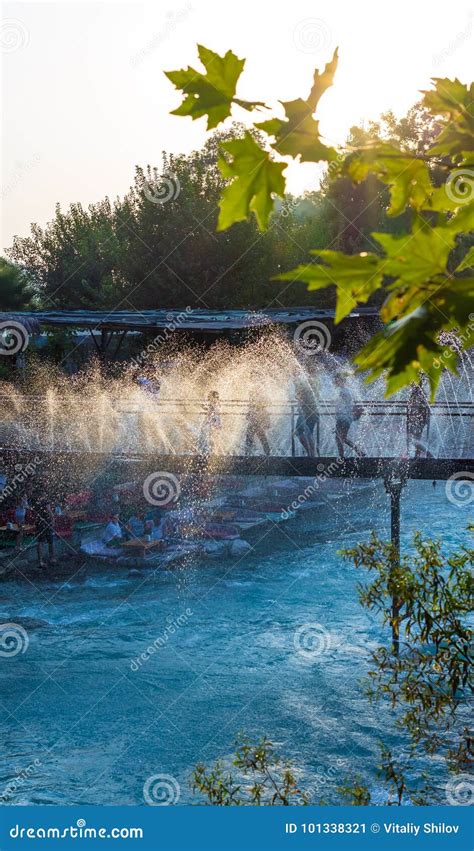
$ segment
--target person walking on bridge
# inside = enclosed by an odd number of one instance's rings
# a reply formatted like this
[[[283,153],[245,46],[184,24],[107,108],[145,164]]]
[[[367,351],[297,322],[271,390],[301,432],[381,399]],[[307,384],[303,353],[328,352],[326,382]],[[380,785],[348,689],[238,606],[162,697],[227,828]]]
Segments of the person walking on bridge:
[[[252,377],[253,385],[250,392],[248,404],[247,417],[247,428],[245,442],[245,454],[248,455],[254,443],[255,438],[259,439],[265,455],[270,455],[270,448],[267,436],[267,432],[270,426],[270,419],[267,407],[261,398],[261,392],[256,385],[259,376],[255,374]]]
[[[346,383],[346,378],[341,372],[335,376],[334,383],[339,389],[339,393],[336,399],[335,409],[336,415],[335,432],[335,436],[338,453],[339,458],[344,458],[344,444],[353,449],[358,457],[364,457],[366,453],[362,451],[358,445],[348,438],[348,433],[351,426],[360,416],[360,412],[358,406],[354,404],[354,399]]]
[[[421,376],[420,383],[411,383],[407,404],[407,436],[408,450],[409,452],[412,444],[415,449],[415,458],[420,457],[425,453],[425,457],[433,457],[421,439],[425,428],[429,425],[431,414],[430,406],[423,387],[423,379]]]
[[[319,437],[319,423],[320,419],[318,407],[319,395],[319,379],[315,374],[311,378],[301,369],[294,379],[295,399],[298,406],[298,412],[295,429],[295,433],[304,449],[309,457],[320,456]]]

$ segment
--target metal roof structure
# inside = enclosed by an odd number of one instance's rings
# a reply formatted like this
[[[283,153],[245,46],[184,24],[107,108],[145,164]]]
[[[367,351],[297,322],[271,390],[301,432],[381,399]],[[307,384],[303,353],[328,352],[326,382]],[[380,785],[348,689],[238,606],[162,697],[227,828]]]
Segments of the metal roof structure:
[[[276,325],[296,325],[309,320],[333,321],[335,313],[333,309],[318,309],[309,307],[279,308],[271,308],[259,311],[241,310],[218,311],[201,309],[187,308],[180,309],[169,309],[134,311],[91,311],[83,310],[71,311],[15,312],[15,314],[0,313],[0,322],[13,319],[27,326],[31,323],[38,327],[37,322],[41,325],[87,329],[91,331],[151,331],[168,328],[202,332],[220,332],[228,330],[241,330]],[[354,311],[347,317],[346,321],[378,317],[378,310],[370,307],[361,307]]]
[[[34,313],[12,312],[0,312],[0,331],[4,328],[8,331],[8,325],[15,327],[15,325],[22,325],[28,334],[36,334],[40,333],[40,323]]]

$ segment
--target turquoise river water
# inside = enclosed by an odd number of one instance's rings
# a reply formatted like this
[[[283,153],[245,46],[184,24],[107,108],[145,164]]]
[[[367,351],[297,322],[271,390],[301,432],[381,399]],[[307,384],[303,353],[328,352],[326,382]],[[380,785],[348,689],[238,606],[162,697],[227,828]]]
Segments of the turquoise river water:
[[[148,778],[161,773],[174,779],[180,789],[179,803],[197,802],[188,781],[195,763],[229,758],[236,733],[243,730],[253,739],[266,733],[298,770],[302,785],[311,788],[315,800],[333,798],[335,786],[355,770],[376,790],[377,737],[387,729],[387,714],[369,706],[359,683],[368,666],[368,654],[386,635],[375,617],[361,609],[355,588],[363,575],[336,553],[339,548],[366,539],[373,527],[386,536],[389,528],[388,499],[381,484],[359,489],[320,513],[270,531],[244,559],[215,561],[129,576],[125,570],[88,565],[75,577],[66,579],[39,575],[34,581],[7,581],[0,585],[0,616],[9,623],[27,619],[29,644],[25,652],[0,660],[3,753],[0,768],[0,791],[6,804],[144,804],[143,789]],[[402,496],[402,547],[407,548],[415,528],[442,538],[448,551],[467,541],[467,510],[447,500],[444,483],[411,482]],[[316,655],[300,653],[294,641],[310,624],[320,638]],[[159,648],[135,662],[155,642]]]

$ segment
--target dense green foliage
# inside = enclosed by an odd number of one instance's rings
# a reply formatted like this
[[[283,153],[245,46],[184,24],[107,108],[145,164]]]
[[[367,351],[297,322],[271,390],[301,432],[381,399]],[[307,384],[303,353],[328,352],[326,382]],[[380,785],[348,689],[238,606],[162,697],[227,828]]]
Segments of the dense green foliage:
[[[163,155],[163,167],[137,168],[134,184],[124,198],[112,202],[107,198],[86,208],[75,203],[65,212],[57,207],[54,219],[44,228],[33,225],[30,237],[15,237],[10,256],[26,273],[35,286],[45,308],[134,309],[189,306],[213,309],[238,307],[249,308],[278,303],[271,277],[276,270],[300,261],[311,244],[324,245],[328,237],[322,214],[321,197],[317,194],[281,210],[275,217],[274,227],[262,235],[253,221],[239,223],[231,232],[216,233],[219,195],[226,185],[217,165],[219,144],[223,141],[230,144],[244,132],[238,125],[225,133],[217,132],[202,149],[187,155]],[[302,282],[296,290],[287,287],[281,304],[312,303]],[[166,189],[168,179],[175,191],[168,200],[158,203],[153,200],[161,186]]]
[[[396,615],[397,631],[400,635],[400,653],[388,646],[381,646],[371,654],[372,663],[367,690],[368,698],[374,703],[387,702],[394,712],[395,725],[405,739],[403,751],[408,751],[408,767],[400,766],[384,745],[382,755],[386,775],[389,770],[415,799],[421,793],[419,788],[411,789],[406,773],[412,778],[421,773],[419,765],[423,751],[445,761],[446,767],[455,772],[468,770],[473,760],[469,705],[474,690],[473,671],[473,631],[469,624],[469,617],[472,610],[474,550],[465,549],[447,558],[443,558],[440,542],[424,541],[419,533],[414,538],[415,552],[399,560],[391,544],[384,544],[374,535],[370,541],[345,552],[345,556],[372,574],[372,581],[359,587],[360,600],[363,607],[377,614],[385,625],[393,626],[393,598],[397,599]]]
[[[19,310],[26,309],[31,306],[31,301],[33,297],[33,290],[26,274],[14,264],[10,263],[3,258],[0,258],[0,310]]]
[[[281,103],[286,118],[273,115],[253,125],[267,136],[263,144],[247,136],[222,147],[221,174],[230,180],[221,194],[218,230],[224,230],[254,214],[260,229],[268,228],[276,196],[284,197],[286,162],[276,159],[274,154],[299,160],[327,163],[332,175],[342,177],[357,185],[371,177],[386,187],[387,215],[394,218],[405,215],[404,230],[397,235],[376,231],[371,234],[374,249],[350,255],[313,245],[311,253],[315,259],[278,275],[278,280],[305,281],[312,292],[335,284],[338,322],[358,303],[366,302],[383,287],[389,292],[380,312],[387,329],[373,337],[356,358],[356,363],[372,380],[384,373],[389,394],[419,378],[421,369],[428,375],[433,394],[439,381],[443,346],[439,333],[455,331],[460,335],[461,347],[468,348],[473,341],[474,281],[471,258],[461,267],[454,262],[461,244],[466,247],[466,235],[474,230],[473,168],[474,164],[474,120],[473,89],[455,80],[434,78],[434,88],[424,93],[421,109],[425,116],[428,131],[423,148],[409,124],[399,124],[390,113],[386,117],[391,139],[381,139],[377,125],[370,127],[371,138],[354,140],[358,143],[338,152],[324,143],[315,114],[320,99],[333,81],[337,66],[337,51],[322,73],[316,70],[308,97]],[[239,67],[242,72],[245,63],[229,51],[223,58],[202,47],[198,48],[219,92],[219,114],[215,112],[209,90],[210,80],[194,75],[192,90],[188,89],[190,71],[168,72],[168,77],[185,95],[185,101],[174,113],[195,118],[208,114],[214,127],[231,114],[233,105],[240,106],[236,93]],[[456,373],[457,352],[443,362],[447,368]],[[233,85],[225,87],[222,81],[231,75]],[[267,109],[256,101],[250,108]]]
[[[134,184],[124,198],[112,202],[107,198],[86,208],[74,203],[66,212],[57,207],[54,218],[45,228],[33,225],[30,237],[17,237],[9,254],[36,288],[37,300],[44,308],[141,309],[160,307],[245,308],[304,304],[335,305],[332,292],[308,293],[304,281],[276,286],[271,279],[275,272],[303,262],[312,247],[331,247],[352,253],[374,247],[370,234],[375,228],[399,233],[404,217],[393,220],[387,216],[383,185],[371,175],[357,186],[346,177],[326,176],[319,190],[296,197],[287,195],[272,216],[270,228],[261,234],[254,220],[239,222],[231,230],[216,233],[219,198],[227,183],[218,166],[220,142],[232,144],[244,134],[244,128],[235,124],[228,132],[216,131],[203,148],[188,155],[164,155],[163,167],[137,168]],[[408,134],[419,142],[429,132],[424,118],[416,107],[404,120]],[[366,131],[353,127],[350,140],[374,135],[374,127],[382,138],[391,138],[392,126],[386,119],[379,125],[373,125]],[[155,203],[150,199],[161,184],[166,190],[166,174],[180,191],[164,203]],[[262,140],[261,132],[251,135],[256,144]],[[374,300],[380,304],[382,293],[374,293]]]

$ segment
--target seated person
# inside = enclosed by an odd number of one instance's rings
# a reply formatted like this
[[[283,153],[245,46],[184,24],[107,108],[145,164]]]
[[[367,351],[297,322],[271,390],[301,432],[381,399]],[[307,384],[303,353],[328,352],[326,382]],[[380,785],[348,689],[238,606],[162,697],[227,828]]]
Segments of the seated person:
[[[139,538],[143,537],[144,531],[144,522],[142,517],[138,513],[134,513],[129,519],[125,527],[126,532],[129,539]]]
[[[112,547],[123,542],[124,538],[121,524],[120,523],[119,514],[115,512],[111,517],[105,529],[102,537],[103,543],[107,546]]]
[[[169,532],[169,524],[165,516],[155,520],[152,533],[152,539],[157,540],[164,541],[166,537]]]

